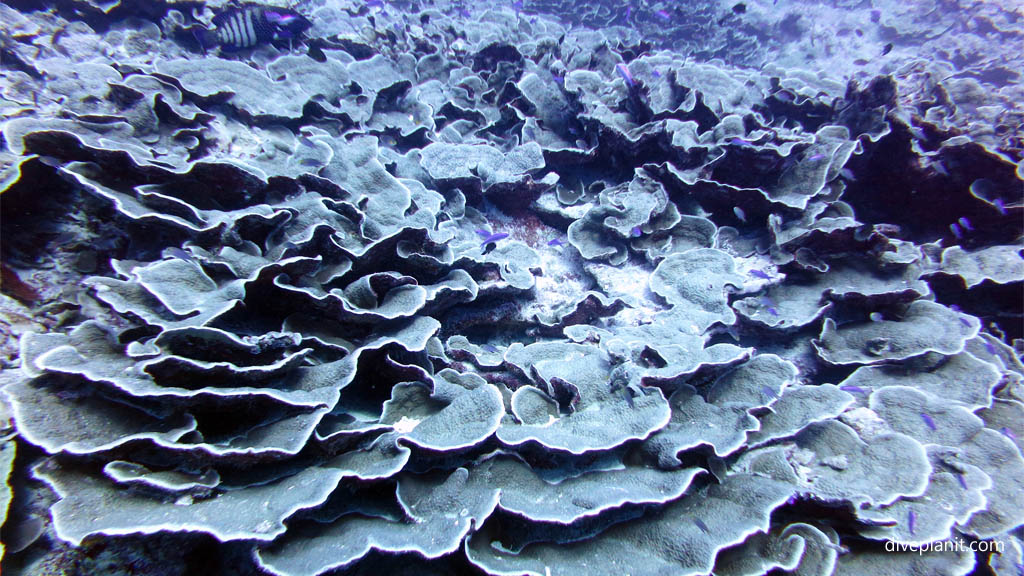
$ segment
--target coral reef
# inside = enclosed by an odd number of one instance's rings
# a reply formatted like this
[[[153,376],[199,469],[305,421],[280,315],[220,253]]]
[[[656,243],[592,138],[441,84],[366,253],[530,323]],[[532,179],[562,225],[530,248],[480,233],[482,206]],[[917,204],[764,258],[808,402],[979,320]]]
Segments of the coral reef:
[[[732,11],[716,2],[601,4],[571,14],[560,0],[493,6],[299,2],[313,26],[301,39],[282,39],[242,51],[201,52],[193,34],[227,4],[69,0],[44,11],[17,2],[1,5],[3,51],[0,197],[3,202],[4,423],[12,422],[0,454],[5,483],[5,573],[199,573],[314,575],[332,572],[539,574],[967,574],[985,564],[1000,576],[1020,570],[1024,516],[1024,343],[1024,198],[1018,73],[1002,65],[983,71],[975,56],[916,62],[841,82],[795,64],[786,34],[804,34],[810,18],[780,8],[771,27],[763,3]],[[932,54],[951,47],[933,38],[961,18],[1016,39],[1011,13],[993,5],[933,21],[907,7],[874,20],[896,43],[919,33]],[[999,552],[891,552],[888,547],[952,541],[1005,545]],[[755,70],[765,46],[780,58]]]

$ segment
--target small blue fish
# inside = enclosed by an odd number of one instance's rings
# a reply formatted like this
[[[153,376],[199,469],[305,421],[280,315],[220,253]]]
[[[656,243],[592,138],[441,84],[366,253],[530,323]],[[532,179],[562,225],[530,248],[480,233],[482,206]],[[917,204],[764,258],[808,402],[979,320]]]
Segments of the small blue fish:
[[[735,215],[741,222],[745,223],[747,222],[746,215],[742,208],[737,206],[732,209]]]
[[[916,513],[912,510],[908,510],[907,525],[910,534],[915,534],[916,528],[916,522],[917,518]]]
[[[983,340],[983,344],[987,352],[995,357],[998,353],[996,347],[992,343],[987,340]]]
[[[778,399],[778,395],[773,389],[766,385],[762,385],[760,389],[763,394],[768,397],[772,399]]]
[[[848,181],[853,182],[858,181],[851,169],[843,168],[840,172],[840,176],[841,176]]]
[[[642,235],[642,231],[639,226],[636,226],[631,229],[631,236],[634,237],[639,237]]]
[[[872,312],[869,316],[870,320],[873,322],[880,322],[884,320],[884,318],[882,314],[878,312]]]
[[[307,167],[320,167],[325,165],[324,161],[320,159],[312,157],[305,157],[300,159],[298,163],[302,166]]]
[[[492,353],[497,353],[498,349],[494,346],[490,344],[484,344],[480,346],[485,352]]]
[[[760,299],[761,306],[765,307],[766,311],[771,315],[775,317],[779,317],[779,314],[772,299],[766,296],[762,296]]]
[[[851,393],[866,395],[868,394],[868,391],[858,386],[852,385],[844,385],[839,387],[839,389],[846,392]]]
[[[759,269],[755,269],[748,270],[748,273],[756,278],[767,280],[771,280],[771,276]]]
[[[1007,427],[1003,427],[998,431],[1012,441],[1016,442],[1017,438],[1011,429]]]
[[[954,236],[958,239],[962,239],[963,235],[959,226],[957,223],[953,223],[948,227]]]
[[[950,304],[949,306],[950,310],[951,310],[958,313],[962,313],[962,309],[959,305],[955,304]]]
[[[807,160],[813,162],[819,161],[825,158],[825,154],[819,153],[818,153],[809,157]]]
[[[929,414],[925,413],[920,413],[921,418],[927,427],[933,431],[937,431],[937,426],[933,418]]]
[[[196,262],[195,258],[188,252],[178,247],[169,247],[164,250],[163,257],[170,257],[179,259],[191,262]]]
[[[481,244],[482,247],[487,245],[509,237],[509,234],[504,232],[497,232],[486,237]]]
[[[558,85],[563,86],[564,84],[564,76],[558,74],[554,72],[552,72],[552,78]]]
[[[555,238],[547,242],[547,246],[558,247],[564,246],[567,244],[562,239],[558,238]]]
[[[996,198],[993,203],[999,212],[1003,216],[1007,215],[1007,210],[1004,201],[1000,198]]]
[[[699,518],[694,518],[693,521],[696,526],[702,531],[710,535],[710,531],[708,527],[705,522],[704,522]]]
[[[652,77],[655,78],[661,78],[662,76],[661,72],[656,69],[653,69],[651,73]]]
[[[616,71],[620,76],[624,80],[628,87],[632,88],[636,86],[635,79],[626,65],[622,63],[618,63],[615,67]]]
[[[632,7],[628,5],[626,13],[625,18],[627,21],[631,18],[632,11]]]
[[[967,231],[974,231],[974,227],[970,222],[967,217],[961,217],[957,220],[962,228]]]
[[[960,473],[955,474],[955,475],[962,489],[967,490],[968,486],[966,482],[965,475]]]

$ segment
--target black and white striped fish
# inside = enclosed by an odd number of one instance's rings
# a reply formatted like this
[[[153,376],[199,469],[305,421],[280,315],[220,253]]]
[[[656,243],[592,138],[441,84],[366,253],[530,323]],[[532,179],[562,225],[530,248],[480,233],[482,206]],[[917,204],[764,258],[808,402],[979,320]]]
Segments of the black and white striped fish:
[[[248,5],[217,14],[212,21],[216,28],[212,30],[201,30],[196,33],[196,37],[204,51],[209,47],[216,45],[220,46],[222,50],[231,51],[249,48],[283,39],[290,39],[297,36],[313,25],[309,20],[294,10],[283,8],[255,5]]]

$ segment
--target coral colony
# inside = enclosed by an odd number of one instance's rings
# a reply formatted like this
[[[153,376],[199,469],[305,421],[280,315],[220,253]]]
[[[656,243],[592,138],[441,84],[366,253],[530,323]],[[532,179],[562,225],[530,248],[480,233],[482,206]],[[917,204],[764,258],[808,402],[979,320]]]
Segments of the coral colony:
[[[719,1],[665,2],[299,0],[285,5],[187,1],[64,0],[0,3],[2,270],[0,316],[4,574],[313,576],[318,574],[745,575],[1021,574],[1024,513],[1024,244],[1021,13],[1009,3]]]

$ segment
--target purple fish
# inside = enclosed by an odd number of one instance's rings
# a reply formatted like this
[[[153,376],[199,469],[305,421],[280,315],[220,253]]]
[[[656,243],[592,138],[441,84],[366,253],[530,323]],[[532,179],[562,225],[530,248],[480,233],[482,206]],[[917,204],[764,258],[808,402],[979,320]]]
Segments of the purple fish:
[[[512,8],[517,12],[523,9],[523,0],[515,0],[512,4]]]
[[[490,237],[492,233],[490,231],[483,229],[478,229],[474,231],[474,232],[482,238],[486,238]]]
[[[962,228],[967,231],[974,231],[974,227],[966,217],[961,217],[957,220]]]
[[[481,243],[481,247],[491,243],[495,243],[498,241],[509,237],[509,234],[504,232],[499,232],[488,235]]]
[[[765,307],[766,311],[771,315],[775,317],[779,317],[779,314],[772,299],[766,296],[762,296],[760,299],[761,306]]]
[[[960,306],[956,304],[951,304],[950,303],[949,308],[955,312],[959,313],[963,312]]]
[[[788,92],[784,91],[778,91],[773,94],[775,98],[783,102],[792,102],[794,99],[793,95]]]
[[[777,399],[779,396],[773,389],[766,385],[762,385],[760,389],[763,394],[768,397],[772,399]]]
[[[933,431],[937,431],[937,426],[933,418],[929,414],[923,412],[919,415],[928,428],[929,428]]]
[[[566,245],[566,243],[561,239],[559,238],[555,238],[547,242],[548,247],[549,246],[556,247],[560,247]]]
[[[467,8],[462,8],[459,12],[462,17],[466,18],[470,18],[472,14],[471,13]]]
[[[630,71],[627,66],[623,63],[618,63],[615,67],[616,71],[629,87],[635,87],[636,83]]]
[[[962,489],[967,490],[968,486],[966,482],[965,475],[960,473],[955,474],[960,485]]]
[[[825,155],[821,153],[817,153],[809,157],[808,160],[809,161],[813,162],[821,160],[825,158]]]
[[[1007,427],[1003,427],[998,431],[1010,440],[1016,442],[1017,438],[1013,431]]]
[[[734,137],[728,141],[733,145],[741,147],[750,147],[754,144],[750,141],[742,138]]]
[[[498,352],[498,349],[494,346],[490,344],[485,344],[481,345],[481,347],[484,351],[490,353],[494,353]]]
[[[642,231],[639,226],[636,226],[632,228],[630,233],[632,237],[639,237],[642,235]]]
[[[632,13],[632,9],[630,5],[629,7],[628,5],[625,18],[628,20],[630,19]]]
[[[852,385],[844,385],[839,387],[839,389],[846,392],[851,393],[866,395],[868,394],[868,391],[858,386]]]
[[[748,273],[756,278],[767,280],[771,280],[771,276],[759,269],[755,269],[748,270]]]
[[[957,223],[953,223],[948,227],[954,236],[958,239],[962,239],[963,235],[959,226]]]
[[[552,72],[552,78],[559,86],[564,85],[564,76],[558,74],[554,72]]]
[[[907,526],[911,535],[915,534],[916,525],[916,521],[917,517],[915,512],[909,509],[907,519]]]
[[[1001,215],[1007,215],[1007,210],[1004,201],[1000,198],[996,198],[993,203]]]
[[[710,531],[707,525],[699,518],[694,518],[693,522],[700,530],[710,535]]]
[[[671,20],[671,16],[666,10],[660,9],[662,10],[657,10],[655,13],[658,17],[665,21],[669,21]]]
[[[971,328],[972,326],[969,320],[965,317],[960,317],[959,319],[962,324],[967,328]]]
[[[657,78],[661,78],[662,76],[661,72],[656,69],[653,69],[651,73],[652,77]]]

